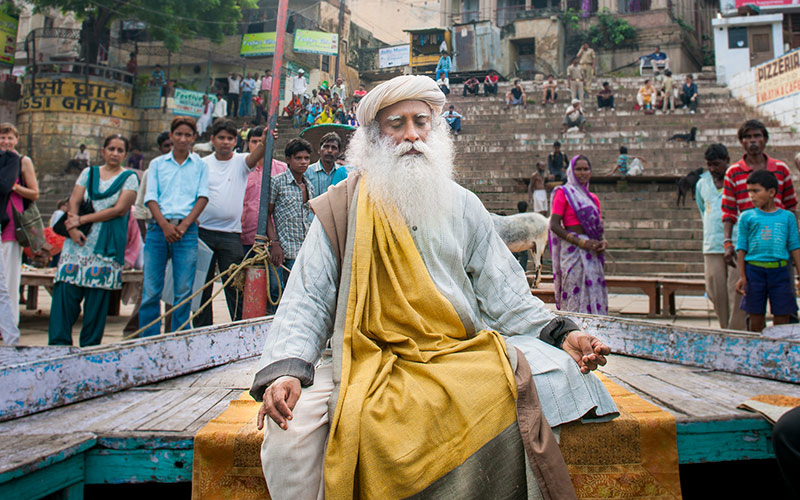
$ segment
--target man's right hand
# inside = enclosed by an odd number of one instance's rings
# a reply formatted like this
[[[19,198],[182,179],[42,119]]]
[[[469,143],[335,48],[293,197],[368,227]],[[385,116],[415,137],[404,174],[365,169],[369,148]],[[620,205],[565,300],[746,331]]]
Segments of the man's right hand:
[[[180,240],[183,234],[180,231],[177,226],[169,223],[165,223],[161,228],[165,238],[168,243],[174,243]]]
[[[273,241],[270,247],[270,260],[275,267],[280,267],[284,263],[285,257],[281,246],[279,242]]]
[[[733,246],[729,246],[724,249],[724,258],[727,265],[736,268],[736,261],[735,250]]]
[[[263,401],[258,413],[257,422],[257,427],[260,431],[264,426],[265,416],[268,416],[284,430],[288,429],[288,421],[293,418],[292,412],[301,394],[301,384],[298,378],[288,376],[277,378],[266,390],[263,396]]]

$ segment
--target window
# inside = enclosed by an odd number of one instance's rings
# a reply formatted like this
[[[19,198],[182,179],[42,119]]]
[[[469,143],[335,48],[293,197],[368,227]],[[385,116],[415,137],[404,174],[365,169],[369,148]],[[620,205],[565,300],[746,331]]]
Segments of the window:
[[[321,70],[325,72],[329,72],[330,60],[330,56],[326,55],[322,55],[324,56],[321,56]]]
[[[748,42],[747,27],[737,27],[735,28],[728,28],[728,41],[729,49],[733,49],[748,48]]]

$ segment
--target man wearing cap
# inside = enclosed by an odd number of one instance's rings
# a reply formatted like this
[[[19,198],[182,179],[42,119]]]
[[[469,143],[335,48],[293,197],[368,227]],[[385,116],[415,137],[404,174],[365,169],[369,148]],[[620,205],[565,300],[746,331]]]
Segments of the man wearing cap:
[[[573,99],[570,106],[566,110],[562,126],[561,134],[565,133],[569,128],[578,127],[581,132],[585,131],[585,119],[580,99]]]
[[[284,295],[267,337],[250,395],[263,402],[258,419],[258,428],[266,427],[261,457],[268,488],[272,499],[404,498],[481,499],[520,498],[571,499],[576,495],[550,427],[589,416],[610,416],[617,411],[607,391],[590,371],[605,361],[609,348],[565,318],[555,317],[530,292],[523,272],[493,228],[491,217],[474,194],[453,182],[453,143],[441,114],[445,99],[433,80],[424,76],[401,76],[378,85],[363,98],[357,111],[360,124],[347,149],[352,175],[309,203],[316,215],[296,261]]]
[[[296,77],[293,78],[292,83],[292,90],[294,97],[298,99],[301,103],[303,97],[306,92],[307,88],[307,83],[304,76],[304,70],[300,68]]]

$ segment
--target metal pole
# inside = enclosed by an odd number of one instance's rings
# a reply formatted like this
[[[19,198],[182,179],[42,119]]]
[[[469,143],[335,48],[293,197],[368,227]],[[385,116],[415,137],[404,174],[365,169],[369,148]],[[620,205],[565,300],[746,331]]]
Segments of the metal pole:
[[[273,58],[272,77],[273,75],[272,85],[270,93],[269,116],[268,128],[265,132],[267,134],[264,157],[257,231],[257,235],[266,236],[271,187],[271,168],[274,145],[274,138],[272,132],[276,128],[278,114],[281,71],[283,58],[288,6],[288,0],[279,0],[276,25],[276,43]],[[287,79],[287,86],[290,84]]]
[[[338,80],[339,76],[339,70],[340,58],[342,47],[342,30],[344,22],[345,6],[345,0],[339,0],[340,5],[338,25],[337,35],[338,37],[338,48],[335,63],[335,80]]]

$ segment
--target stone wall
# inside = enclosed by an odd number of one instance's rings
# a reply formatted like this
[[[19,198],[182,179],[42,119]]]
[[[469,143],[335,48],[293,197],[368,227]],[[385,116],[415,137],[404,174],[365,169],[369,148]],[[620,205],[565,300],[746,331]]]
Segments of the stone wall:
[[[34,86],[31,81],[26,81],[22,88],[22,96],[17,104],[17,126],[20,132],[19,151],[32,157],[38,175],[55,174],[64,170],[68,161],[79,149],[80,144],[86,145],[93,162],[102,162],[100,152],[104,138],[111,134],[118,133],[130,137],[136,129],[137,112],[131,105],[131,88],[127,84],[101,79],[91,78],[87,81],[67,76],[48,78],[37,78]]]

